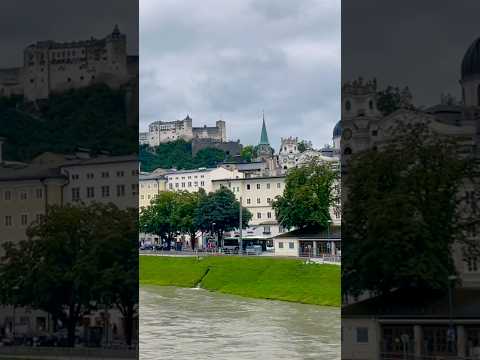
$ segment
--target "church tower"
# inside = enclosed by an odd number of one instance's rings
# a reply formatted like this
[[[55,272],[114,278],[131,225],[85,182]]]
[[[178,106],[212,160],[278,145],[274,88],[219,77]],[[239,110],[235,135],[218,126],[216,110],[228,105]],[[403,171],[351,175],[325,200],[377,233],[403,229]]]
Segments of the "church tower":
[[[257,147],[257,157],[260,158],[269,157],[269,158],[273,156],[273,150],[270,145],[266,128],[264,114],[263,116],[262,123],[262,127],[260,141]]]

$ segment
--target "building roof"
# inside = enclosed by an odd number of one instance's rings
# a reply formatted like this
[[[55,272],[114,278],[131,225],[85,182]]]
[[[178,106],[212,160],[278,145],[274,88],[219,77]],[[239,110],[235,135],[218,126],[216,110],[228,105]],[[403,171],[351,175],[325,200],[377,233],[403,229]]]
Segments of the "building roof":
[[[449,318],[449,308],[448,291],[439,291],[415,289],[403,289],[394,291],[389,294],[368,299],[342,307],[342,317],[354,317],[388,319],[445,319]],[[453,296],[452,317],[458,319],[480,319],[480,289],[476,288],[456,288],[453,292]]]
[[[279,176],[263,176],[255,177],[237,178],[233,178],[219,179],[215,179],[211,181],[213,182],[232,181],[248,181],[252,180],[253,181],[267,179],[272,179],[285,178],[284,174]]]
[[[300,240],[307,240],[330,239],[341,239],[341,232],[340,228],[335,226],[331,226],[329,230],[320,230],[316,228],[310,228],[298,229],[278,235],[274,237],[275,239],[286,238],[296,238]]]
[[[467,50],[463,58],[461,66],[461,78],[464,79],[471,76],[476,75],[480,75],[480,38],[477,38],[470,46]]]
[[[178,175],[191,173],[204,172],[209,172],[217,169],[219,168],[197,168],[199,169],[180,170],[168,170],[165,174],[166,176],[171,175]]]
[[[260,140],[259,145],[269,145],[268,135],[267,133],[264,116],[263,115],[262,124],[261,136]]]
[[[61,174],[58,168],[53,168],[39,165],[35,165],[18,163],[7,163],[0,166],[0,181],[10,181],[33,180],[43,180],[49,178],[64,178],[64,175]]]

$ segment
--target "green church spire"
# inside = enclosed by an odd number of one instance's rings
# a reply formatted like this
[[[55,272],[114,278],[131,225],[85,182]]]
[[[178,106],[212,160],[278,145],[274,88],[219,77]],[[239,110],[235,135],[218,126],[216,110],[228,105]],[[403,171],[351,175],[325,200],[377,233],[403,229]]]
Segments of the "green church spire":
[[[262,127],[261,136],[259,145],[269,145],[269,142],[266,128],[265,123],[264,115],[263,113],[263,118]]]

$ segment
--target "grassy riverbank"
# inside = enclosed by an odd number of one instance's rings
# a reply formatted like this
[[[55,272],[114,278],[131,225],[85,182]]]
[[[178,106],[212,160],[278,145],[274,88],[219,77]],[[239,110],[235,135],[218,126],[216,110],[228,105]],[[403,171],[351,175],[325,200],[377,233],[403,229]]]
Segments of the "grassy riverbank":
[[[201,281],[201,287],[209,290],[249,297],[280,300],[330,306],[340,306],[340,267],[335,265],[305,264],[302,260],[270,258],[238,257],[204,257],[199,259],[192,257],[140,256],[140,285],[154,285],[188,287],[193,287]]]

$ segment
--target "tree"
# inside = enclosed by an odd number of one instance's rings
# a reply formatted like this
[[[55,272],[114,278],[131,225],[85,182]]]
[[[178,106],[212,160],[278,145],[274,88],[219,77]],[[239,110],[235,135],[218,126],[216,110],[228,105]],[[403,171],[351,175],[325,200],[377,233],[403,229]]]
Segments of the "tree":
[[[243,147],[241,151],[241,158],[248,162],[251,162],[254,157],[254,147],[251,145],[247,145]]]
[[[176,199],[176,203],[174,209],[173,208],[172,220],[177,226],[179,231],[189,234],[191,243],[192,250],[195,250],[196,238],[196,234],[199,229],[196,219],[195,214],[201,199],[205,196],[204,192],[189,192],[186,191],[175,193]]]
[[[342,234],[344,247],[342,263],[342,291],[346,294],[358,294],[366,290],[381,294],[400,288],[443,289],[448,286],[448,278],[455,270],[451,252],[452,243],[463,238],[463,221],[458,210],[459,203],[457,196],[464,180],[469,177],[471,162],[458,154],[459,146],[454,141],[432,133],[424,124],[404,127],[400,125],[389,143],[377,150],[372,149],[355,155],[348,161],[346,174],[343,178],[344,186],[348,195],[343,207],[343,221]]]
[[[224,151],[220,149],[212,148],[205,148],[200,150],[199,150],[193,159],[193,163],[195,167],[214,167],[225,160],[226,155]]]
[[[286,182],[285,189],[282,196],[278,196],[274,201],[272,206],[280,223],[287,228],[294,227],[300,228],[313,227],[321,230],[327,229],[331,220],[330,214],[330,210],[336,203],[338,195],[334,191],[334,187],[338,179],[338,172],[329,164],[312,160],[309,164],[296,168],[290,170],[286,178]]]
[[[407,86],[402,90],[398,87],[389,86],[385,89],[377,92],[377,107],[384,116],[386,116],[401,108],[409,109],[413,110],[414,108],[411,102],[411,94]]]
[[[305,140],[302,140],[298,142],[298,149],[301,153],[311,148],[311,143]]]
[[[207,232],[214,232],[218,235],[219,244],[222,244],[223,233],[239,227],[240,217],[240,203],[235,199],[235,195],[226,187],[222,187],[222,188],[205,196],[200,198],[199,204],[196,213],[196,223],[198,224],[198,228]],[[242,226],[247,226],[252,216],[249,210],[243,207],[242,208]]]
[[[47,214],[39,221],[31,225],[27,230],[28,239],[17,244],[7,243],[4,248],[5,254],[0,269],[1,289],[6,295],[8,302],[15,305],[26,305],[43,310],[51,314],[53,318],[61,321],[67,329],[69,346],[75,346],[75,328],[83,314],[91,310],[93,301],[102,301],[106,307],[110,304],[99,294],[108,291],[112,294],[112,301],[119,303],[119,294],[101,280],[105,273],[115,274],[116,264],[122,263],[130,267],[137,257],[137,250],[131,252],[128,259],[124,257],[115,261],[110,249],[114,248],[122,253],[125,253],[125,244],[136,244],[136,216],[129,215],[112,205],[91,204],[74,206],[70,205],[64,207],[54,206],[49,208]],[[122,291],[128,291],[132,301],[137,301],[138,275],[122,273],[122,277],[116,276],[123,284],[130,283]]]
[[[139,228],[141,232],[158,235],[162,242],[167,242],[167,248],[170,249],[170,242],[173,240],[179,225],[177,224],[173,215],[177,204],[177,196],[175,192],[165,191],[167,192],[162,192],[152,201],[150,206],[141,209],[139,221]]]

